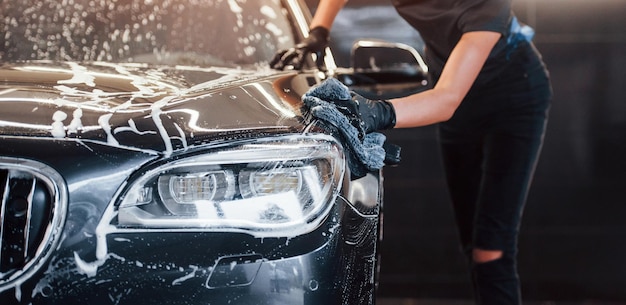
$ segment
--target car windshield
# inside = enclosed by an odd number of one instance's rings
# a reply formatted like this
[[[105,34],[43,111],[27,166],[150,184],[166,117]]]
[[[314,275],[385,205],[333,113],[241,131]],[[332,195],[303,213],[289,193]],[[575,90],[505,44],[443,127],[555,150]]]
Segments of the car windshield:
[[[31,60],[95,61],[208,66],[236,67],[266,64],[278,50],[295,45],[292,28],[279,0],[59,0],[28,0],[24,1],[1,1],[0,6],[0,62]]]

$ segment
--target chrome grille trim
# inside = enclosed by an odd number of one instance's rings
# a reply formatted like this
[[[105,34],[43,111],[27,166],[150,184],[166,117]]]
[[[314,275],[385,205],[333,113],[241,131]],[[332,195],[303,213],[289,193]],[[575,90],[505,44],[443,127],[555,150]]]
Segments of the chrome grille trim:
[[[20,284],[23,280],[32,276],[48,259],[52,251],[58,246],[67,212],[68,197],[66,183],[60,174],[50,167],[40,162],[18,158],[0,157],[0,191],[2,195],[0,203],[0,269],[0,292]],[[44,209],[40,206],[34,207],[34,195],[37,190],[45,192],[46,197]],[[38,224],[33,224],[34,219],[40,219],[41,228],[38,234],[32,234],[31,229]],[[18,192],[17,199],[22,201],[18,204],[15,200],[11,202],[12,192]],[[20,262],[15,262],[16,253],[22,256]],[[22,225],[16,227],[12,225],[21,221]],[[11,242],[5,237],[12,233]],[[20,180],[21,185],[16,186],[15,180]],[[40,198],[37,202],[43,202]],[[14,185],[10,184],[13,179]],[[43,215],[34,215],[38,213]]]
[[[28,259],[29,253],[30,228],[32,224],[33,200],[33,196],[36,186],[37,180],[34,176],[26,178],[23,177],[22,171],[19,172],[15,170],[5,170],[0,167],[1,173],[6,173],[5,178],[3,197],[1,203],[1,210],[0,215],[3,217],[0,220],[0,245],[2,246],[0,249],[0,279],[2,276],[3,269],[2,267],[4,262],[7,258],[6,252],[10,251],[10,249],[6,249],[9,251],[4,251],[6,246],[4,242],[8,243],[8,240],[2,240],[9,228],[8,227],[11,223],[9,219],[10,215],[8,215],[11,209],[7,209],[11,193],[11,184],[12,179],[30,180],[31,181],[23,181],[30,184],[29,190],[26,198],[27,203],[25,215],[25,220],[20,228],[11,227],[11,230],[21,229],[20,231],[23,237],[23,243],[20,245],[11,244],[10,247],[20,250],[21,254],[21,258],[25,261]]]

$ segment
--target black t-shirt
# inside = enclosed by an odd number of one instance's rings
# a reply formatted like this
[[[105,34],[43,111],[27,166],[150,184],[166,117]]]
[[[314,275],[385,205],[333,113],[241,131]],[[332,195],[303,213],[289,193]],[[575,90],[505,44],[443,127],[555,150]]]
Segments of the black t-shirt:
[[[425,56],[434,77],[438,78],[448,57],[462,35],[467,32],[478,31],[491,31],[501,33],[502,36],[492,51],[479,76],[476,83],[482,83],[494,77],[504,70],[507,45],[507,38],[513,14],[511,7],[511,0],[391,0],[400,15],[413,27],[419,32],[426,45]]]

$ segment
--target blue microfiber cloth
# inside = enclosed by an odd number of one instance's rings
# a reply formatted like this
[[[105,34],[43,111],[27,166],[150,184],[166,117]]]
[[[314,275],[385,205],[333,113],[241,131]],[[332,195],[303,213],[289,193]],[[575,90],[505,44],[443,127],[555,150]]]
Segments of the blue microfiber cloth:
[[[364,135],[360,134],[358,129],[352,125],[347,117],[338,110],[336,105],[331,101],[351,100],[351,92],[347,87],[335,78],[330,78],[319,85],[312,88],[303,95],[302,99],[306,107],[305,112],[337,128],[344,141],[342,141],[347,152],[349,166],[353,178],[363,177],[368,171],[380,169],[384,166],[386,154],[383,145],[386,139],[385,135],[377,132],[368,133]]]

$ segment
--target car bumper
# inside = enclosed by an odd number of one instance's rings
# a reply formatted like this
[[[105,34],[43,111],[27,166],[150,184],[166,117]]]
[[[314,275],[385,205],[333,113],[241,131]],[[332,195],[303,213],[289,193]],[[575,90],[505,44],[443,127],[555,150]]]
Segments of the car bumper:
[[[0,293],[2,304],[236,304],[244,305],[281,304],[344,304],[348,298],[373,298],[373,273],[375,261],[375,232],[377,220],[362,217],[340,196],[333,209],[321,226],[306,235],[292,238],[256,238],[242,233],[174,232],[146,233],[113,232],[106,235],[107,251],[106,257],[100,261],[96,258],[97,236],[88,236],[85,240],[70,246],[65,244],[55,253],[48,267],[15,287]],[[368,242],[355,244],[349,236],[356,226],[360,232],[369,232]],[[349,295],[348,290],[356,292],[354,296]]]

